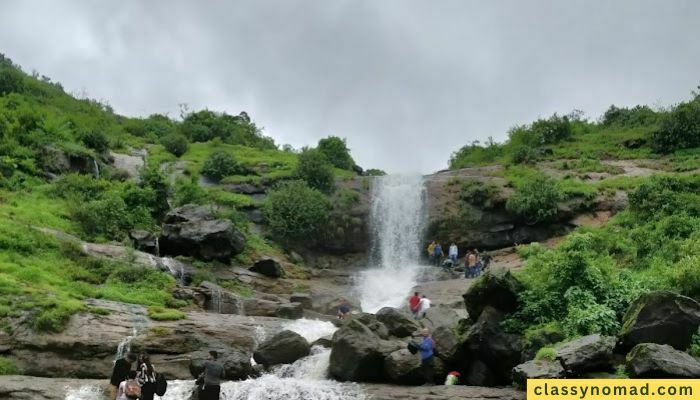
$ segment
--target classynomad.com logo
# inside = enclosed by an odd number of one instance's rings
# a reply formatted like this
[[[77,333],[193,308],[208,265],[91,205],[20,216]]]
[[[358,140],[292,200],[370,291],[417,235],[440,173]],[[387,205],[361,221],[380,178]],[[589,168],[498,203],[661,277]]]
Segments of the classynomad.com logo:
[[[700,396],[700,380],[684,379],[528,379],[527,384],[527,400],[697,400]]]

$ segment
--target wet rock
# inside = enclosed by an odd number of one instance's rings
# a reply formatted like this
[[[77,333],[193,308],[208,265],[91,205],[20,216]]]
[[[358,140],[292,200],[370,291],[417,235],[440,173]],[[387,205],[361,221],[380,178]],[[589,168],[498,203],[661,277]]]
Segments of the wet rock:
[[[518,304],[518,294],[522,289],[522,284],[506,269],[496,269],[494,270],[489,270],[474,282],[467,290],[463,297],[466,308],[470,318],[474,320],[478,319],[481,313],[485,307],[489,306],[499,310],[505,313],[509,313],[515,311]]]
[[[398,337],[406,337],[410,336],[415,332],[420,329],[420,327],[416,320],[410,315],[391,307],[384,307],[377,312],[376,315],[377,320],[385,325],[391,335]]]
[[[685,350],[690,346],[692,336],[698,331],[700,323],[700,304],[691,298],[666,291],[655,291],[643,295],[633,302],[624,317],[620,337],[621,349],[629,349],[640,343],[648,343],[667,344],[679,350]]]
[[[312,297],[310,294],[306,293],[293,293],[290,297],[289,301],[292,302],[296,302],[301,304],[302,308],[306,309],[304,310],[309,310],[313,309],[313,304]]]
[[[284,330],[261,344],[254,353],[254,357],[255,361],[267,367],[280,364],[287,364],[292,363],[297,360],[310,354],[310,345],[302,336],[289,330]]]
[[[250,271],[259,273],[272,278],[279,278],[284,276],[284,272],[279,262],[273,258],[265,257],[255,262],[253,266],[249,268]]]
[[[559,361],[543,360],[532,360],[516,366],[513,370],[513,379],[517,386],[522,389],[526,388],[527,379],[554,378],[565,378],[565,372]]]
[[[236,350],[219,350],[219,356],[218,361],[223,365],[224,369],[225,379],[232,380],[238,380],[247,379],[250,375],[256,375],[250,361],[251,356],[250,353]],[[204,369],[204,364],[208,356],[208,351],[201,351],[191,355],[190,371],[192,377],[198,376]]]
[[[229,220],[215,219],[211,212],[202,206],[188,205],[170,211],[166,216],[159,241],[161,253],[174,256],[181,255],[190,256],[205,260],[217,260],[228,263],[231,257],[242,252],[245,246],[245,238],[242,234]]]
[[[615,338],[603,336],[599,334],[593,334],[576,339],[556,346],[555,350],[557,357],[569,375],[579,375],[586,372],[605,370],[610,369],[613,359],[613,350],[615,346]]]
[[[425,313],[425,316],[420,321],[422,325],[433,331],[440,327],[445,327],[451,329],[457,326],[461,318],[455,310],[443,304],[429,308]]]
[[[326,348],[331,348],[332,346],[332,337],[323,337],[318,339],[311,344],[312,348],[314,346],[318,346]]]
[[[129,236],[132,241],[134,248],[140,251],[143,251],[147,253],[158,255],[158,248],[157,237],[152,233],[148,231],[144,230],[134,230],[129,232]]]
[[[640,378],[700,378],[700,362],[696,359],[685,352],[679,351],[668,345],[661,345],[653,343],[644,343],[636,345],[627,355],[626,360],[626,367],[631,377]]]
[[[280,318],[291,319],[299,319],[303,317],[303,308],[301,303],[282,303],[278,305],[278,306],[275,312],[275,316]]]
[[[408,350],[404,348],[395,351],[388,355],[385,361],[385,369],[386,373],[392,382],[402,384],[418,384],[422,383],[421,371],[420,370],[421,363],[419,354],[413,354]]]
[[[205,296],[206,300],[204,306],[205,309],[221,314],[242,314],[246,311],[245,306],[247,300],[225,289],[220,286],[204,280],[200,285],[198,292]],[[251,312],[249,315],[255,316],[262,315],[266,316],[269,314],[263,313],[263,314]]]
[[[384,355],[380,352],[381,339],[366,326],[357,320],[352,319],[345,324],[333,334],[333,343],[330,358],[329,372],[331,376],[340,381],[353,381],[357,382],[380,381],[384,379]]]
[[[435,346],[438,353],[438,357],[449,363],[454,363],[460,358],[462,354],[459,341],[453,330],[445,326],[441,326],[430,333],[435,342]]]

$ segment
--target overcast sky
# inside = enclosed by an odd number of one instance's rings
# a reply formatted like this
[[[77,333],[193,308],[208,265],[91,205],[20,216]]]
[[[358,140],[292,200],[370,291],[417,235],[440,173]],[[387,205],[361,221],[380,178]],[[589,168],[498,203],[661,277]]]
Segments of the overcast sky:
[[[700,79],[700,1],[650,1],[405,1],[377,0],[127,1],[52,1],[2,0],[0,4],[0,50],[28,71],[36,70],[63,84],[67,91],[107,100],[118,113],[142,117],[157,112],[177,116],[180,102],[193,109],[207,108],[236,114],[243,109],[279,143],[289,143],[296,147],[315,143],[319,138],[330,135],[345,137],[357,162],[364,167],[380,167],[392,172],[413,171],[429,172],[445,167],[450,153],[469,142],[490,136],[503,141],[509,127],[557,112],[567,113],[576,107],[595,119],[610,105],[668,105],[688,98]]]

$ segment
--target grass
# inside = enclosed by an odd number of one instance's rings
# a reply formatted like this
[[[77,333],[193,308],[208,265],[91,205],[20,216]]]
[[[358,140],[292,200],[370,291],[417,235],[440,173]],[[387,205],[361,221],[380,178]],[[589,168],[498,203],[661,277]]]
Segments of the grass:
[[[546,360],[553,361],[555,360],[557,356],[556,351],[554,348],[550,347],[543,347],[536,353],[535,360]]]
[[[162,326],[154,326],[149,329],[149,331],[151,335],[160,337],[169,335],[173,333],[173,330],[170,328]]]
[[[254,293],[253,289],[249,286],[242,282],[237,280],[224,280],[218,283],[226,289],[243,297],[249,298],[253,297]]]
[[[181,311],[157,306],[153,306],[148,308],[148,316],[152,319],[158,321],[171,321],[185,319],[187,315]]]
[[[4,357],[0,357],[0,375],[18,375],[22,373],[21,369],[15,365],[12,361]]]

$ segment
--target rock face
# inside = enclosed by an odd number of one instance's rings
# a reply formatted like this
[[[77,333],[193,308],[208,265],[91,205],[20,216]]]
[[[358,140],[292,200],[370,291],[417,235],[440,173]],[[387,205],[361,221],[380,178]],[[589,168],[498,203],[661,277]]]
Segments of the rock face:
[[[500,325],[504,317],[504,313],[488,305],[482,312],[477,322],[468,329],[462,343],[462,350],[467,354],[464,358],[469,364],[463,370],[472,371],[476,368],[479,372],[473,374],[475,378],[470,384],[481,385],[504,385],[510,383],[512,369],[521,362],[521,337],[518,335],[505,333]],[[466,375],[472,375],[471,371]]]
[[[629,349],[640,343],[648,343],[667,344],[679,350],[684,350],[688,348],[692,337],[697,331],[700,324],[700,304],[693,299],[670,292],[664,291],[646,293],[633,302],[624,317],[620,336],[622,349]]]
[[[410,336],[415,332],[421,328],[416,321],[408,314],[391,307],[384,307],[377,312],[376,315],[377,320],[385,325],[391,335],[398,337],[405,337]]]
[[[358,382],[367,381],[381,381],[384,377],[384,356],[380,350],[381,339],[366,326],[357,320],[351,320],[334,333],[330,361],[329,371],[331,376],[341,381],[354,381]]]
[[[461,318],[460,317],[455,310],[443,304],[429,308],[426,312],[424,318],[420,321],[423,326],[429,328],[433,332],[440,327],[453,328],[457,326]]]
[[[265,257],[255,262],[253,266],[249,268],[250,271],[259,273],[272,278],[279,278],[284,276],[284,272],[279,262],[273,258]]]
[[[159,249],[157,238],[155,235],[148,231],[142,230],[134,230],[129,232],[129,236],[133,244],[135,249],[141,251],[152,254],[158,255]]]
[[[310,294],[304,293],[293,293],[290,297],[289,301],[292,302],[300,303],[303,309],[308,310],[312,310],[313,308],[313,302],[312,297]]]
[[[366,326],[381,339],[388,339],[390,335],[388,328],[384,324],[380,322],[375,314],[363,313],[356,316],[355,318],[360,322]]]
[[[503,312],[508,313],[516,310],[518,303],[518,294],[522,289],[522,284],[506,269],[496,269],[498,270],[489,271],[476,280],[467,290],[463,297],[466,309],[471,319],[476,320],[486,306],[490,306]]]
[[[453,330],[445,326],[441,326],[431,332],[431,335],[435,342],[435,346],[438,353],[438,357],[450,364],[456,363],[462,354],[459,341]]]
[[[662,345],[651,343],[643,343],[635,346],[626,357],[626,367],[631,377],[650,378],[700,378],[700,362],[685,352],[679,351],[668,345]]]
[[[245,237],[233,225],[229,220],[215,219],[211,212],[202,206],[187,205],[170,211],[166,216],[159,241],[161,253],[175,256],[179,255],[190,256],[205,260],[217,260],[228,263],[231,257],[242,252],[245,246]]]
[[[255,361],[267,367],[275,365],[292,363],[297,360],[310,354],[310,345],[302,336],[289,330],[285,330],[262,343],[254,353],[254,357]]]
[[[421,377],[420,368],[421,362],[418,354],[413,354],[408,350],[404,348],[393,352],[385,359],[385,369],[386,373],[392,382],[402,384],[417,384],[422,383],[423,378]]]
[[[555,351],[557,355],[557,359],[565,369],[568,375],[578,375],[582,373],[587,372],[606,370],[610,368],[613,360],[613,350],[615,346],[615,338],[602,336],[597,334],[582,337],[569,342],[564,343],[555,347]]]
[[[544,360],[532,360],[516,366],[513,370],[513,380],[519,388],[526,388],[527,379],[552,378],[562,378],[566,375],[564,369],[558,361]]]

